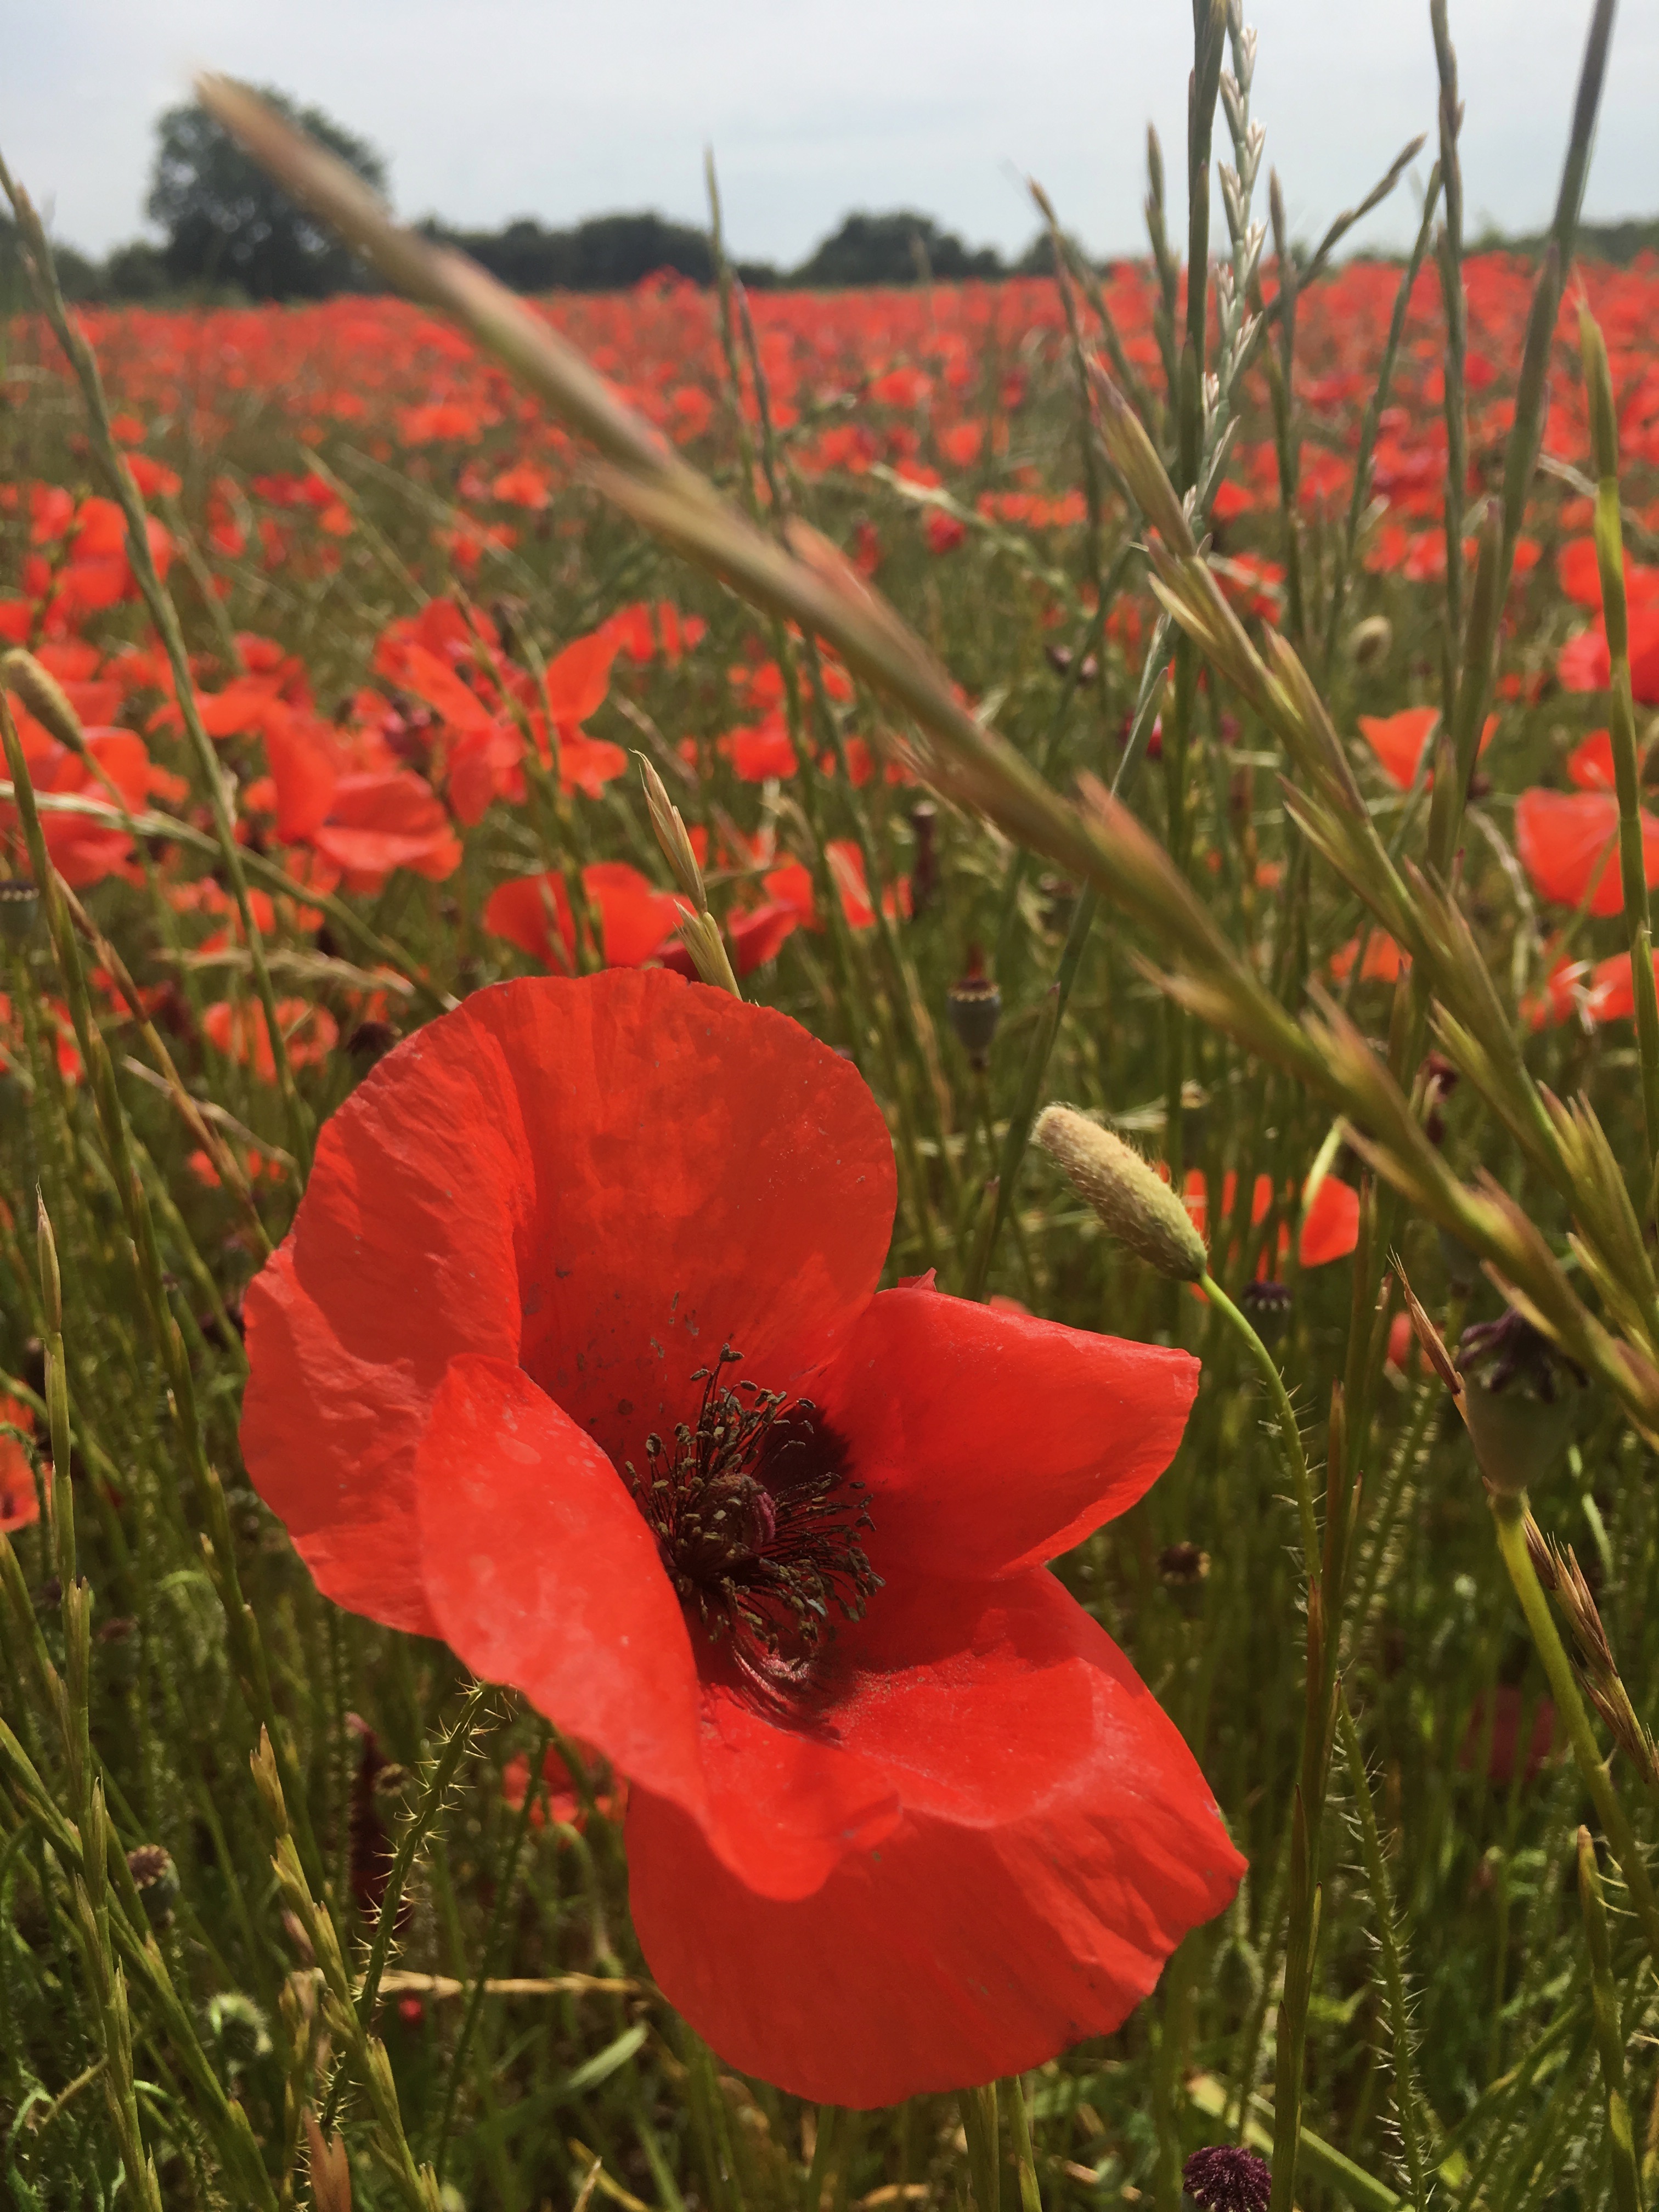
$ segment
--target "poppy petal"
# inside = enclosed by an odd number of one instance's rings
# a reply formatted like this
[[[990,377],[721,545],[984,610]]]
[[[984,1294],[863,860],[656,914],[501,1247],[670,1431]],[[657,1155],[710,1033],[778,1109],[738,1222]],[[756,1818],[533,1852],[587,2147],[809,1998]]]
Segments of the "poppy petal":
[[[295,1227],[246,1300],[251,1368],[241,1436],[250,1479],[283,1519],[326,1595],[389,1625],[434,1632],[420,1581],[413,1512],[413,1455],[426,1411],[452,1359],[469,1352],[516,1362],[620,1464],[692,1410],[699,1389],[691,1376],[728,1341],[744,1355],[744,1373],[768,1389],[787,1389],[826,1359],[867,1303],[888,1249],[896,1190],[890,1139],[879,1111],[854,1067],[787,1018],[656,970],[616,970],[580,980],[533,979],[486,988],[389,1054],[327,1124]]]
[[[1036,1571],[988,1589],[935,1591],[924,1645],[915,1642],[927,1604],[906,1605],[915,1660],[908,1670],[872,1678],[870,1697],[836,1709],[847,1747],[887,1765],[905,1803],[903,1820],[876,1849],[851,1850],[814,1894],[791,1903],[759,1898],[725,1870],[690,1820],[665,1799],[636,1790],[630,1798],[628,1838],[634,1922],[654,1978],[726,2062],[803,2096],[865,2109],[1030,2069],[1084,2036],[1111,2031],[1146,1994],[1182,1936],[1226,1904],[1243,1869],[1187,1746],[1114,1644],[1048,1574]]]
[[[687,1626],[650,1531],[619,1474],[592,1440],[512,1362],[467,1355],[453,1362],[436,1391],[416,1457],[415,1479],[422,1583],[442,1636],[477,1676],[516,1686],[556,1726],[598,1747],[622,1772],[696,1812],[703,1804],[697,1673]]]
[[[1180,1350],[1130,1343],[915,1287],[884,1291],[871,1303],[835,1364],[810,1386],[832,1427],[848,1441],[854,1473],[869,1487],[872,1560],[915,1559],[933,1573],[975,1577],[1005,1573],[1055,1556],[1140,1498],[1179,1445],[1199,1380],[1199,1363]]]

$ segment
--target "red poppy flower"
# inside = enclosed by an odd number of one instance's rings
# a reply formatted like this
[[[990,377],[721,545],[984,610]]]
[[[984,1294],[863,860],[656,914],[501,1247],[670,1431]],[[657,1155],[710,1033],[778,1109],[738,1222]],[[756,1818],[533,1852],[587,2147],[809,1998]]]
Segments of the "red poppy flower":
[[[632,1911],[653,1974],[726,2061],[816,2100],[866,2107],[1027,2069],[1127,2015],[1184,1932],[1226,1903],[1243,1869],[1190,1753],[1121,1655],[1042,1564],[1141,1496],[1178,1443],[1197,1382],[1190,1358],[989,1310],[914,1284],[876,1295],[896,1199],[890,1138],[856,1070],[783,1017],[657,971],[488,988],[390,1054],[327,1125],[291,1237],[249,1291],[245,1462],[328,1595],[389,1625],[445,1638],[479,1675],[510,1683],[628,1778]]]
[[[327,820],[312,834],[315,850],[343,872],[349,890],[378,893],[390,873],[401,866],[432,880],[444,880],[460,864],[461,848],[439,800],[423,779],[410,771],[393,770],[341,775],[335,786]]]
[[[1426,705],[1404,709],[1386,717],[1358,716],[1358,726],[1376,753],[1386,775],[1401,790],[1409,790],[1422,763],[1425,749],[1441,715],[1438,708]],[[1483,755],[1495,735],[1498,718],[1494,714],[1486,718],[1478,750]]]
[[[27,1450],[15,1436],[0,1435],[0,1534],[10,1535],[38,1522],[40,1513],[40,1500]],[[32,1435],[34,1426],[33,1412],[26,1404],[0,1395],[0,1425]]]
[[[1612,792],[1617,789],[1610,730],[1603,728],[1591,732],[1569,756],[1565,764],[1570,781],[1579,789]]]
[[[658,956],[665,939],[677,927],[680,908],[673,895],[656,889],[639,871],[624,862],[599,862],[582,869],[581,878],[587,901],[599,924],[606,966],[635,969]],[[491,893],[483,910],[485,927],[551,969],[574,971],[575,939],[568,895],[561,875],[556,871],[507,880]]]
[[[1619,805],[1613,793],[1583,791],[1567,794],[1537,787],[1522,793],[1516,807],[1516,848],[1536,894],[1547,900],[1576,908],[1589,896],[1589,913],[1598,917],[1621,912],[1623,897],[1617,854]],[[1644,873],[1650,888],[1659,883],[1659,822],[1644,810],[1641,817]]]
[[[775,957],[784,941],[800,925],[800,914],[793,905],[771,901],[751,910],[734,910],[726,919],[726,933],[735,974],[743,978]],[[690,951],[677,933],[659,947],[657,956],[662,964],[690,979],[697,972]]]

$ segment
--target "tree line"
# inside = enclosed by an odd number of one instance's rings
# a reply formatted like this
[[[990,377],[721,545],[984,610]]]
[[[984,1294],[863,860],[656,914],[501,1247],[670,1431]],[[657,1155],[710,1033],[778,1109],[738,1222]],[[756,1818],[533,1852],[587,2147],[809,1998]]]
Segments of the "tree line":
[[[349,254],[280,191],[198,104],[172,108],[161,118],[145,213],[161,238],[132,240],[97,261],[64,245],[55,249],[65,295],[82,302],[161,302],[178,299],[310,301],[369,288],[374,281]],[[708,234],[654,212],[603,215],[563,228],[522,216],[494,230],[458,229],[431,217],[420,226],[428,236],[464,251],[516,291],[622,289],[665,269],[702,286],[714,280]],[[739,261],[736,272],[753,289],[786,284],[813,289],[995,278],[1048,269],[1048,241],[1040,236],[1020,260],[1010,264],[993,247],[971,248],[927,215],[903,210],[852,214],[796,268]],[[301,107],[281,92],[264,87],[261,96],[346,161],[375,191],[386,190],[386,165],[376,149],[316,107]],[[10,222],[0,221],[0,306],[16,290],[15,236]]]
[[[161,240],[133,240],[96,261],[65,246],[57,248],[60,277],[69,297],[84,302],[313,300],[374,287],[367,271],[271,182],[202,107],[191,102],[161,116],[146,212]],[[708,234],[650,211],[599,216],[568,227],[552,227],[526,215],[493,230],[453,228],[432,217],[421,226],[428,236],[464,251],[515,291],[615,291],[665,269],[705,286],[715,275]],[[979,280],[1049,273],[1052,246],[1042,232],[1012,262],[988,246],[973,249],[929,216],[911,210],[852,213],[794,269],[763,262],[738,262],[736,271],[750,288],[826,289]],[[386,189],[385,161],[374,148],[316,107],[303,107],[269,87],[262,96],[341,157],[377,191]],[[1579,227],[1583,251],[1619,263],[1659,246],[1659,219]],[[0,219],[0,312],[24,295],[10,223]],[[1536,252],[1542,241],[1490,234],[1477,244]]]

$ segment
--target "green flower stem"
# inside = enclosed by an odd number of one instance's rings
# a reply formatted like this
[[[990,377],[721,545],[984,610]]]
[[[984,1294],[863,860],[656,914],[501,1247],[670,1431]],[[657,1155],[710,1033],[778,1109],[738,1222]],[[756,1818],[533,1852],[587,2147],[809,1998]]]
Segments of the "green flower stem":
[[[1545,1669],[1557,1711],[1563,1718],[1580,1772],[1609,1845],[1618,1863],[1651,1960],[1659,1972],[1659,1905],[1642,1850],[1602,1760],[1568,1655],[1562,1644],[1527,1545],[1525,1494],[1492,1493],[1491,1502],[1500,1551]]]
[[[1588,1829],[1581,1826],[1577,1836],[1577,1858],[1581,1899],[1591,1967],[1593,2020],[1607,2113],[1607,2135],[1615,2203],[1619,2212],[1644,2212],[1626,2084],[1625,2042],[1618,1990],[1613,1978],[1606,1909],[1594,1842]]]
[[[1346,1696],[1339,1691],[1339,1727],[1358,1815],[1363,1861],[1370,1893],[1389,2017],[1396,2118],[1413,2203],[1419,2208],[1428,2203],[1431,2177],[1425,2159],[1422,2110],[1413,2069],[1410,2007],[1401,1954],[1401,1932],[1396,1921],[1393,1888],[1382,1850],[1364,1755]]]
[[[1036,2165],[1029,2113],[1026,2106],[1024,2081],[1017,2075],[1004,2081],[1004,2100],[1006,2106],[1020,2197],[1021,2212],[1042,2212],[1042,2195]]]
[[[206,1522],[205,1553],[213,1585],[225,1615],[228,1645],[250,1715],[268,1731],[289,1804],[296,1847],[307,1878],[320,1892],[324,1875],[300,1772],[289,1737],[276,1714],[267,1656],[255,1615],[243,1595],[222,1483],[208,1459],[188,1350],[168,1297],[153,1211],[135,1155],[133,1140],[106,1041],[93,1018],[83,962],[45,839],[32,781],[15,725],[0,693],[0,733],[34,878],[39,886],[76,1036],[85,1064],[112,1178],[133,1246],[140,1298],[167,1379],[173,1425],[185,1468]]]
[[[1198,1286],[1243,1342],[1267,1386],[1274,1413],[1282,1457],[1291,1480],[1297,1510],[1304,1557],[1310,1578],[1317,1576],[1321,1551],[1312,1486],[1297,1418],[1277,1364],[1248,1318],[1206,1271]]]
[[[1585,306],[1580,310],[1580,331],[1597,483],[1594,530],[1610,666],[1608,719],[1618,801],[1620,873],[1634,1001],[1646,1139],[1646,1170],[1642,1186],[1644,1195],[1651,1192],[1659,1151],[1659,995],[1654,978],[1650,904],[1645,873],[1638,744],[1634,715],[1620,511],[1617,414],[1607,355],[1602,334]]]

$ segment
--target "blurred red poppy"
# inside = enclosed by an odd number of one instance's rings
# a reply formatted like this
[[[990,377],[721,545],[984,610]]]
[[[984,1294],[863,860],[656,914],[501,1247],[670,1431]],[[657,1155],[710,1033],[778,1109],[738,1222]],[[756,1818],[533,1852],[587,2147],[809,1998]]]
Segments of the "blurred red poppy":
[[[989,1310],[918,1285],[878,1294],[896,1188],[889,1132],[855,1069],[783,1017],[659,973],[512,983],[481,992],[390,1054],[326,1126],[292,1235],[249,1290],[245,1462],[328,1595],[386,1624],[445,1638],[480,1676],[512,1684],[628,1777],[631,1910],[649,1966],[663,1990],[727,2063],[817,2100],[865,2107],[1023,2070],[1126,2017],[1185,1931],[1225,1905],[1243,1869],[1189,1751],[1115,1647],[1042,1564],[1140,1497],[1178,1444],[1198,1378],[1190,1358]]]
[[[1546,900],[1576,908],[1588,898],[1591,915],[1604,917],[1622,911],[1623,897],[1617,853],[1619,812],[1616,798],[1610,793],[1587,791],[1565,793],[1538,787],[1522,793],[1516,808],[1516,850],[1536,893]],[[1650,888],[1659,883],[1659,822],[1644,810],[1640,818],[1645,879]]]
[[[0,1435],[0,1533],[9,1536],[39,1521],[40,1500],[27,1452],[15,1436]],[[33,1435],[34,1424],[32,1408],[23,1403],[0,1394],[0,1425]]]
[[[636,968],[654,957],[678,921],[679,907],[672,894],[659,890],[627,862],[600,862],[582,869],[581,880],[588,904],[602,931],[605,963],[611,968]],[[484,926],[551,969],[574,974],[576,963],[575,937],[568,894],[562,875],[552,870],[539,875],[510,879],[493,891],[484,907]]]

